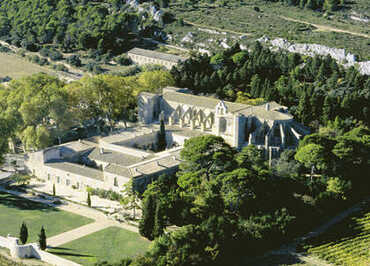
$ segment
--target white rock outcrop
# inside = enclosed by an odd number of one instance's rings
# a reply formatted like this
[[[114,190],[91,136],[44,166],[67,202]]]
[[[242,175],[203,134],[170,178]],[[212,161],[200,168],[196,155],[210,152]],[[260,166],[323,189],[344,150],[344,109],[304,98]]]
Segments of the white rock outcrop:
[[[290,52],[302,54],[312,56],[316,55],[320,55],[324,56],[329,55],[340,63],[346,67],[357,66],[361,74],[370,75],[370,61],[361,62],[357,62],[356,56],[346,51],[345,49],[335,48],[317,44],[303,44],[301,43],[295,44],[281,38],[277,38],[272,40],[265,36],[264,36],[257,40],[257,41],[268,44],[272,48],[276,48],[286,50]]]
[[[189,43],[193,43],[193,40],[194,36],[192,32],[188,32],[182,39],[181,42],[184,43],[188,42]]]

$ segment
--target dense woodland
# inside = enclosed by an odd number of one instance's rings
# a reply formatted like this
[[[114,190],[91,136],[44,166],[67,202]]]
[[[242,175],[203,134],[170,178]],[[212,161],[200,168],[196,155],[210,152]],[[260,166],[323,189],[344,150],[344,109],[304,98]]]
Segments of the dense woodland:
[[[155,27],[155,23],[150,16],[143,14],[139,14],[132,10],[125,4],[126,0],[110,0],[100,1],[78,0],[62,0],[58,1],[42,0],[3,0],[0,6],[0,37],[14,45],[33,51],[39,50],[39,45],[52,44],[67,52],[75,50],[97,49],[103,53],[110,51],[117,54],[127,50],[132,47],[132,42],[135,38],[143,36],[151,36]]]
[[[257,43],[255,47],[249,52],[240,50],[238,45],[212,56],[202,55],[195,56],[173,68],[171,72],[176,82],[176,86],[190,88],[194,94],[213,94],[222,99],[250,104],[250,99],[261,98],[270,101],[275,101],[288,107],[297,120],[317,131],[320,125],[325,126],[328,122],[337,118],[348,129],[355,124],[363,124],[369,126],[370,118],[370,76],[362,75],[353,67],[346,69],[339,65],[330,57],[310,57],[297,54],[278,52],[273,52]]]

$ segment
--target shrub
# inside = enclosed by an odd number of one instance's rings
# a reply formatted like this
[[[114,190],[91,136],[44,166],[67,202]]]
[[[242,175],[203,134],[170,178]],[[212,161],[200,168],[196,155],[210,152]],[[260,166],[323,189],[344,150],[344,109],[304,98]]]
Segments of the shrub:
[[[72,55],[66,59],[67,63],[68,63],[73,66],[80,67],[82,65],[79,56],[75,55]]]
[[[53,50],[50,51],[49,55],[50,59],[52,59],[54,61],[58,61],[63,59],[63,55],[58,51],[53,49]]]
[[[89,187],[85,190],[89,193],[87,194],[89,194],[97,196],[104,199],[108,199],[113,201],[117,201],[120,202],[122,198],[122,195],[112,190],[107,190],[96,188],[98,189],[96,189]]]
[[[8,47],[0,45],[0,52],[5,53],[7,53],[11,51],[12,50],[8,48]]]
[[[118,56],[113,59],[117,64],[125,66],[131,65],[132,63],[131,59],[125,54],[121,54],[123,55]]]
[[[18,55],[22,57],[25,57],[26,54],[26,50],[24,49],[20,49],[15,53]]]
[[[53,64],[53,69],[58,70],[56,71],[61,71],[68,72],[68,68],[63,64],[55,64],[54,66]]]
[[[44,48],[40,49],[39,53],[41,53],[39,54],[45,57],[49,57],[49,53],[50,53],[49,49],[46,47],[42,47]]]

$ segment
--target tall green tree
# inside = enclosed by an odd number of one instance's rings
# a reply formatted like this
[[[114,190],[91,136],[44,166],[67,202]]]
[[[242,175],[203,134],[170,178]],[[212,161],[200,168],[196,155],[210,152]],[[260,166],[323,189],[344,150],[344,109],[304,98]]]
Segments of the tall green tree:
[[[167,145],[166,138],[166,133],[164,121],[165,120],[161,119],[160,124],[160,131],[158,133],[157,141],[157,145],[158,151],[163,151],[165,150]]]
[[[141,208],[139,196],[137,191],[134,190],[132,178],[130,181],[125,184],[124,183],[123,191],[122,189],[123,196],[120,203],[128,210],[132,210],[133,212],[133,218],[135,221],[136,217],[136,210],[140,209]]]
[[[158,203],[156,205],[154,218],[153,235],[154,238],[161,236],[163,234],[166,224],[166,219],[165,214],[162,207],[162,204]],[[158,202],[161,199],[157,199]]]
[[[203,136],[196,137],[185,141],[184,147],[181,152],[181,157],[185,162],[180,165],[179,179],[178,182],[183,189],[196,190],[203,181],[204,180],[208,180],[225,171],[232,169],[236,164],[234,158],[235,150],[226,143],[222,137],[211,135],[205,135]]]
[[[88,207],[91,207],[91,199],[90,192],[88,192],[87,199],[87,203]]]
[[[44,227],[42,226],[39,236],[38,241],[39,246],[41,250],[45,250],[47,247],[47,243],[45,231]]]
[[[28,229],[25,223],[26,222],[23,222],[20,229],[19,238],[22,244],[25,244],[27,242],[28,236]]]
[[[154,222],[156,215],[155,217],[156,211],[156,201],[154,195],[150,194],[148,196],[143,199],[142,216],[142,217],[139,223],[139,233],[143,236],[150,240],[154,240],[154,236],[153,231],[155,222]]]

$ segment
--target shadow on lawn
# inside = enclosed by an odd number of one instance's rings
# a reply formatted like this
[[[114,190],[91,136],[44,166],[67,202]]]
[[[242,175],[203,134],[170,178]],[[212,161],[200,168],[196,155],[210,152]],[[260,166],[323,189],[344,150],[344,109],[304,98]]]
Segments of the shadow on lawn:
[[[50,250],[52,251],[48,251],[49,253],[59,256],[63,256],[80,257],[85,258],[92,257],[96,257],[94,256],[93,256],[86,254],[73,253],[69,252],[65,251],[67,252],[59,251],[54,251]],[[53,250],[56,249],[62,249],[64,248],[53,248]],[[71,250],[69,249],[64,249],[66,250]]]
[[[1,204],[11,208],[15,208],[23,210],[37,210],[45,212],[53,212],[60,211],[57,209],[52,207],[45,204],[31,201],[11,194],[0,192],[0,200]]]

